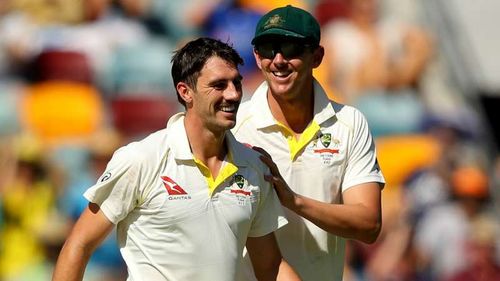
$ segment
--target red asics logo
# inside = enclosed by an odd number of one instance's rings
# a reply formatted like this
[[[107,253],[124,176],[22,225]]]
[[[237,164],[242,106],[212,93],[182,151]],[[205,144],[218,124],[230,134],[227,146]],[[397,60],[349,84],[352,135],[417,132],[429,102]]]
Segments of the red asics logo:
[[[169,195],[186,195],[187,193],[175,182],[170,178],[166,176],[161,176],[161,178]]]

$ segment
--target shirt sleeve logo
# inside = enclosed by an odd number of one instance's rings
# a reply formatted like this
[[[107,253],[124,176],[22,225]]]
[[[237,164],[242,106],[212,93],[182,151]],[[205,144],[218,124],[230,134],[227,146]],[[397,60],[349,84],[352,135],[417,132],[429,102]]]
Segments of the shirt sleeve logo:
[[[111,174],[112,176],[111,172],[107,172],[104,174],[103,175],[100,180],[100,182],[103,182],[109,179],[110,177],[111,179]]]

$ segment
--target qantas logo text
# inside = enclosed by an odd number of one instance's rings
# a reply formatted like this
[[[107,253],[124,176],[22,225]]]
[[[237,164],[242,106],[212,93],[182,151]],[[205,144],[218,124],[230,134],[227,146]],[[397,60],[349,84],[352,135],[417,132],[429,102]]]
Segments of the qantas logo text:
[[[190,197],[185,190],[181,187],[173,180],[169,177],[165,176],[161,176],[162,181],[169,195],[168,199],[170,200],[187,199],[191,199],[191,195]]]

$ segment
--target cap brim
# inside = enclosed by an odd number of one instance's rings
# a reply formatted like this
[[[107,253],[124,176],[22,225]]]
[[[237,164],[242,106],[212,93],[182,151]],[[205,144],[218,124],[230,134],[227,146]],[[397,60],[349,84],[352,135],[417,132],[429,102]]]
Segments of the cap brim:
[[[272,28],[262,32],[257,36],[252,39],[251,44],[255,45],[254,44],[261,39],[265,37],[273,37],[271,36],[280,37],[278,36],[285,37],[291,37],[297,39],[306,39],[306,37],[297,33],[290,31],[281,29],[273,28]]]

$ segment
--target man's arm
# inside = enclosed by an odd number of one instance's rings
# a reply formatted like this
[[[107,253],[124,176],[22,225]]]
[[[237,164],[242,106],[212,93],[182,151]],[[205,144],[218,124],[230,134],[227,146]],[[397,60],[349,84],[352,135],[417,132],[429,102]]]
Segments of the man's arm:
[[[246,246],[257,280],[262,281],[272,280],[293,281],[300,281],[300,278],[287,262],[283,259],[273,232],[268,234],[260,237],[248,237],[247,240]]]
[[[364,183],[350,188],[342,194],[343,200],[343,204],[335,204],[318,201],[295,193],[289,187],[280,174],[276,165],[265,151],[255,146],[254,149],[262,153],[261,159],[270,169],[271,175],[265,175],[266,180],[272,183],[282,204],[282,205],[313,223],[327,232],[347,238],[354,239],[367,243],[374,243],[380,232],[382,223],[381,208],[381,187],[379,183],[374,182]]]
[[[350,188],[342,194],[343,200],[343,204],[335,204],[322,202],[309,198],[300,195],[294,194],[294,200],[285,206],[299,215],[307,219],[326,231],[346,238],[355,239],[367,243],[374,243],[380,232],[382,222],[380,201],[381,193],[381,188],[378,183],[365,183]]]
[[[96,249],[111,231],[114,226],[102,212],[97,204],[91,203],[84,211],[73,228],[64,245],[58,258],[53,274],[52,281],[82,281],[87,263],[94,250]]]

